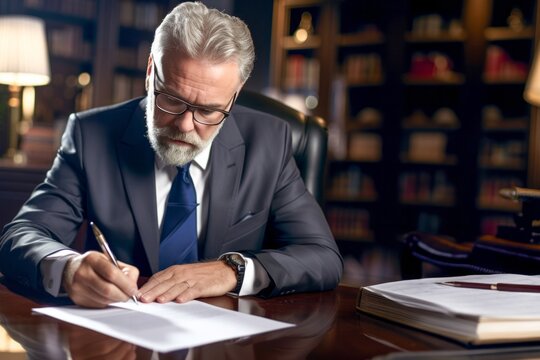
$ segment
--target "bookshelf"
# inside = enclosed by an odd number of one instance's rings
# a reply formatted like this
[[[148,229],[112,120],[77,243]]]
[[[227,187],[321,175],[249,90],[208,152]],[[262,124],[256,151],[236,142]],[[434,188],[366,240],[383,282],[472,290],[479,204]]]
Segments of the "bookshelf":
[[[519,204],[500,198],[497,194],[500,187],[519,186],[527,186],[528,139],[530,108],[522,98],[530,62],[533,56],[535,20],[534,15],[536,11],[534,1],[520,1],[513,4],[501,1],[494,1],[491,5],[491,16],[484,31],[486,44],[484,65],[482,74],[483,90],[481,116],[481,128],[478,155],[478,189],[476,201],[478,212],[478,222],[483,233],[495,234],[496,224],[512,224],[512,214],[519,211]]]
[[[305,99],[314,92],[318,98],[318,105],[310,110],[328,120],[331,156],[327,181],[326,212],[337,239],[341,243],[395,243],[395,239],[407,231],[420,230],[453,236],[462,240],[470,240],[480,234],[492,233],[498,224],[507,224],[518,209],[514,203],[498,197],[498,189],[513,185],[530,186],[530,174],[538,166],[530,163],[528,156],[535,142],[529,138],[531,111],[522,96],[535,41],[537,0],[463,0],[444,2],[409,0],[375,1],[275,0],[272,49],[272,86],[283,94],[295,94]],[[302,57],[304,68],[310,62],[316,62],[320,73],[312,75],[318,85],[315,90],[290,86],[290,73],[298,67],[291,58]],[[313,26],[312,34],[300,45],[293,42],[304,12],[310,13]]]
[[[146,65],[154,30],[169,9],[178,2],[172,1],[146,0],[4,0],[0,2],[0,14],[13,15],[20,14],[38,17],[45,20],[52,78],[50,84],[36,89],[36,105],[34,124],[37,129],[22,143],[27,145],[26,150],[31,153],[28,160],[49,164],[54,155],[64,123],[72,112],[86,109],[91,107],[108,105],[145,94],[144,82]],[[52,145],[46,148],[33,149],[36,142],[46,142]],[[0,140],[0,151],[6,146],[5,141]]]
[[[114,83],[113,102],[119,102],[124,101],[134,97],[145,95],[144,80],[146,73],[146,67],[155,29],[166,14],[168,8],[156,2],[137,2],[129,0],[121,0],[119,4],[120,9],[118,22],[119,26],[119,30],[117,48],[117,57],[114,70]]]

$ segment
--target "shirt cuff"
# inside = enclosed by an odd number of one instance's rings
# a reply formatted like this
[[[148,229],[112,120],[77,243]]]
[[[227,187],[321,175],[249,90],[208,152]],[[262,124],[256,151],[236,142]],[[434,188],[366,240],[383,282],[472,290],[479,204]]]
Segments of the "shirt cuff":
[[[270,285],[270,280],[268,275],[266,271],[258,261],[254,259],[247,257],[240,253],[236,252],[228,252],[222,255],[217,259],[220,259],[229,254],[236,254],[240,255],[245,262],[245,269],[243,281],[242,285],[238,294],[230,292],[230,294],[238,296],[242,296],[253,295],[257,294],[264,289]]]
[[[40,264],[40,269],[42,276],[42,282],[43,286],[48,293],[56,297],[62,295],[66,295],[61,288],[64,269],[69,259],[74,256],[79,255],[77,252],[70,250],[60,250],[43,258]]]

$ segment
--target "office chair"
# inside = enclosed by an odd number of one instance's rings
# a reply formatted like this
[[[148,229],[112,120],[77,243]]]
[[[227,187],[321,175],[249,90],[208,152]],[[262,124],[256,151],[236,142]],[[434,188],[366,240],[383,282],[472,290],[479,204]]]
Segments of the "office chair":
[[[324,183],[327,153],[327,143],[328,135],[325,121],[319,117],[307,115],[288,106],[276,100],[261,94],[243,89],[236,102],[241,105],[273,115],[287,121],[290,125],[292,133],[292,144],[295,160],[308,190],[322,207],[324,200]]]

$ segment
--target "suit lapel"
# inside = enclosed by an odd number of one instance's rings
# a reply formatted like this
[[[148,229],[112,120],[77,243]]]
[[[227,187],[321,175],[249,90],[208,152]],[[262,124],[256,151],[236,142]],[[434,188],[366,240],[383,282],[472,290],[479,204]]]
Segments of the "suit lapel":
[[[220,132],[213,143],[209,163],[211,171],[208,185],[209,200],[206,239],[204,246],[203,254],[204,258],[215,258],[221,255],[221,250],[223,241],[226,235],[225,230],[229,228],[230,224],[235,195],[238,191],[240,176],[243,170],[245,151],[245,147],[243,139],[239,131],[233,116],[227,119]]]
[[[159,266],[159,232],[157,218],[154,165],[155,156],[147,138],[144,115],[145,98],[134,113],[130,122],[121,140],[118,144],[119,163],[130,204],[148,261],[150,268],[153,273],[157,271]]]

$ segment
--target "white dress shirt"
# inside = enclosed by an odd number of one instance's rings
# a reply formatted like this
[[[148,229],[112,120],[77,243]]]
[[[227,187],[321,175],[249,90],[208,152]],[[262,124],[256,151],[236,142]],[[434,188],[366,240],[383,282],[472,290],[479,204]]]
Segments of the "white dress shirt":
[[[208,196],[206,184],[210,174],[210,169],[207,167],[210,154],[211,146],[208,147],[198,154],[192,162],[189,170],[195,187],[198,206],[197,209],[197,233],[199,237],[206,226],[208,210]],[[40,268],[43,278],[43,285],[47,292],[54,296],[60,295],[63,270],[70,257],[79,253],[69,250],[61,250],[45,257],[40,264]],[[155,167],[155,175],[156,197],[158,224],[161,230],[161,226],[166,206],[168,195],[177,171],[176,166],[168,166],[164,164],[158,156],[156,156]],[[244,259],[246,264],[244,278],[242,286],[238,294],[232,294],[240,296],[256,294],[268,286],[270,282],[268,275],[258,261],[244,256],[240,254]]]

